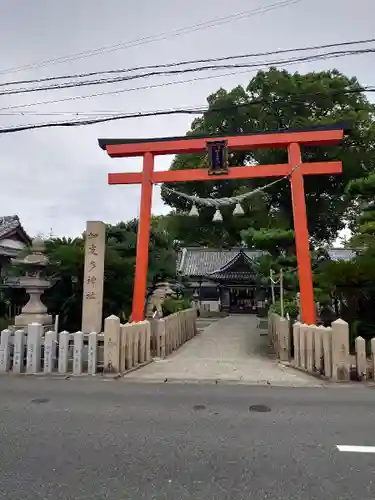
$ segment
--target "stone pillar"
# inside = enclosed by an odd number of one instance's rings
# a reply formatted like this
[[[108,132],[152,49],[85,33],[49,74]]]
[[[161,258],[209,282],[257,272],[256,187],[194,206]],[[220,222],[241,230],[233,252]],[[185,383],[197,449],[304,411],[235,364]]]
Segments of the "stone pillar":
[[[120,319],[114,315],[112,315],[105,319],[104,334],[104,372],[117,373],[120,371],[120,330],[121,326],[120,323]]]
[[[301,325],[300,322],[296,322],[293,326],[293,336],[294,356],[294,364],[296,367],[300,367],[300,329]]]
[[[57,332],[52,330],[46,332],[44,342],[44,373],[52,373],[54,370],[54,365],[56,357],[57,343]]]
[[[306,347],[307,335],[307,331],[308,325],[304,324],[303,323],[300,327],[300,367],[306,370],[307,366],[307,358],[306,353],[307,345]]]
[[[73,375],[81,375],[83,370],[83,360],[84,338],[84,334],[81,332],[75,332],[73,335],[74,342],[73,355]]]
[[[279,323],[279,332],[278,337],[279,349],[278,349],[280,361],[289,361],[289,345],[290,341],[289,336],[290,336],[289,325],[289,321],[284,318],[280,318]]]
[[[358,380],[367,380],[367,366],[366,347],[366,343],[363,337],[360,336],[355,339],[356,361],[356,368],[357,376]]]
[[[37,373],[41,371],[41,347],[43,332],[43,326],[37,323],[28,324],[27,350],[26,369],[27,373]]]
[[[22,329],[16,331],[14,335],[14,343],[13,366],[13,373],[22,373],[24,370],[24,363],[25,341],[25,331]]]
[[[347,323],[340,318],[332,323],[332,379],[338,381],[350,381],[349,360],[349,327]]]
[[[157,321],[155,326],[156,348],[156,357],[160,357],[160,359],[164,359],[166,354],[166,323],[164,319],[162,319]]]
[[[0,349],[0,372],[3,373],[8,372],[10,368],[10,338],[12,333],[10,329],[6,329],[1,332]]]
[[[85,237],[85,254],[84,277],[83,299],[82,318],[82,332],[87,334],[93,332],[100,333],[102,328],[103,289],[104,279],[105,236],[106,227],[104,223],[99,221],[87,221]]]
[[[323,357],[324,365],[323,363],[324,375],[330,379],[332,375],[332,327],[325,327],[322,331],[322,339],[323,353]]]
[[[121,325],[121,370],[124,371],[128,370],[134,366],[133,363],[133,331],[135,327],[134,324]]]
[[[98,335],[96,332],[92,332],[89,334],[88,349],[88,373],[92,375],[95,375],[97,370],[97,349]]]
[[[314,332],[316,328],[315,326],[309,325],[306,329],[306,369],[311,373],[315,372],[314,371]]]
[[[320,326],[316,328],[315,329],[314,336],[315,334],[314,343],[314,363],[315,371],[319,373],[322,373],[323,368],[322,364],[323,352],[323,337],[325,330],[323,326]]]
[[[59,351],[58,368],[58,372],[61,374],[65,374],[68,372],[69,350],[69,339],[70,335],[68,331],[64,331],[60,333],[59,338]]]
[[[150,361],[151,359],[151,324],[148,322],[145,326],[146,331],[145,334],[146,339],[145,354],[145,361]]]

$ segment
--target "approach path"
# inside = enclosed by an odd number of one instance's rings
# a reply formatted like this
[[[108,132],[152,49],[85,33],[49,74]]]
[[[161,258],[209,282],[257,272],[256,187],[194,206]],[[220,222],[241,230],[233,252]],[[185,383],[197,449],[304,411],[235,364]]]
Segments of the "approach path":
[[[321,386],[322,382],[317,379],[288,367],[284,367],[269,355],[268,338],[265,331],[257,327],[257,317],[250,315],[232,315],[210,323],[202,332],[164,360],[157,360],[143,368],[127,375],[124,379],[163,381],[214,381],[241,382],[255,384],[264,384],[294,386]]]

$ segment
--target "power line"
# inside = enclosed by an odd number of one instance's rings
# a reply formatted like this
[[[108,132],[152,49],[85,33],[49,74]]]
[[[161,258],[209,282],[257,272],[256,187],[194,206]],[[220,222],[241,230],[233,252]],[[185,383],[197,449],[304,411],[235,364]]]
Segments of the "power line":
[[[16,109],[22,109],[35,106],[45,105],[92,98],[123,93],[164,87],[168,86],[186,84],[203,80],[214,79],[241,74],[247,74],[253,71],[251,70],[247,69],[242,71],[236,71],[194,78],[160,83],[161,84],[154,84],[143,86],[120,89],[80,96],[75,96],[58,99],[47,100],[43,101],[38,101],[34,103],[30,103],[10,106],[0,108],[0,112]],[[278,64],[278,66],[286,66],[294,63],[294,61],[290,62],[287,62],[283,64]],[[23,112],[19,113],[23,115]],[[70,113],[74,114],[75,112]]]
[[[7,69],[0,71],[0,74],[14,73],[37,68],[45,67],[50,65],[63,63],[109,53],[114,51],[126,49],[146,44],[164,40],[169,38],[229,23],[238,20],[250,17],[292,5],[300,2],[303,0],[283,0],[264,7],[260,7],[256,9],[248,10],[227,16],[213,19],[209,21],[195,24],[185,27],[176,29],[169,32],[165,32],[128,41],[121,42],[114,45],[103,46],[96,49],[92,49],[73,54],[50,59]]]
[[[114,110],[102,110],[86,112],[72,111],[66,111],[44,112],[22,111],[6,113],[2,112],[4,111],[35,106],[38,105],[53,104],[62,102],[108,95],[112,95],[120,93],[151,89],[180,84],[186,84],[198,81],[242,74],[247,74],[251,71],[245,70],[246,71],[241,71],[195,78],[184,80],[180,80],[151,85],[121,89],[114,91],[104,92],[82,96],[75,96],[56,100],[42,101],[27,104],[11,106],[0,108],[0,115],[11,116],[15,116],[19,115],[24,116],[28,115],[41,116],[50,116],[62,114],[79,115],[79,116],[93,114],[98,115],[102,114],[109,115],[122,115],[121,112]],[[372,86],[363,86],[363,92],[371,91],[366,89]]]
[[[128,73],[136,71],[164,69],[194,64],[203,64],[228,61],[236,59],[254,58],[291,53],[292,52],[301,52],[327,49],[337,47],[341,47],[366,44],[375,42],[375,38],[367,39],[321,45],[284,49],[272,51],[217,57],[202,59],[185,60],[171,63],[167,63],[152,65],[146,65],[127,68],[81,73],[75,74],[61,75],[42,78],[25,80],[17,80],[0,83],[0,87],[25,84],[40,83],[65,79],[84,78],[101,75],[110,74]]]
[[[93,80],[76,81],[65,83],[39,87],[10,89],[6,91],[0,92],[0,96],[55,90],[87,86],[116,83],[121,82],[158,76],[164,76],[184,74],[206,71],[225,69],[256,68],[267,66],[273,66],[291,64],[298,62],[308,62],[342,57],[356,55],[361,55],[375,52],[375,48],[362,49],[327,52],[326,53],[310,55],[275,61],[250,63],[237,63],[221,65],[216,64],[189,68],[155,71],[128,76],[123,76],[112,78],[108,78]]]
[[[375,86],[367,87],[348,89],[344,91],[336,91],[328,93],[318,93],[301,95],[299,99],[285,101],[285,99],[276,101],[261,99],[242,104],[230,106],[210,108],[204,107],[199,107],[172,109],[168,109],[125,114],[108,117],[88,119],[84,120],[75,120],[55,122],[49,122],[34,124],[14,126],[15,127],[0,128],[0,134],[11,133],[28,130],[59,127],[72,127],[89,125],[127,119],[183,114],[197,115],[209,112],[217,112],[226,111],[243,108],[254,105],[265,104],[270,104],[274,105],[281,104],[282,106],[298,103],[304,103],[308,97],[312,97],[354,94],[358,94],[366,92],[375,92]]]
[[[243,71],[235,71],[206,76],[184,80],[175,80],[168,82],[164,82],[160,84],[154,84],[136,87],[121,89],[117,89],[113,91],[105,91],[92,94],[75,96],[58,99],[53,99],[17,105],[7,106],[0,109],[0,111],[4,111],[16,109],[24,109],[29,107],[52,104],[64,102],[80,100],[99,97],[109,95],[114,95],[128,92],[151,89],[174,85],[185,84],[198,81],[213,79],[240,74],[246,74],[253,71],[247,69]],[[361,41],[343,42],[329,45],[336,46],[341,46],[349,44],[372,42],[370,40],[359,40]],[[319,47],[327,47],[325,46],[316,46],[312,47],[306,47],[294,49],[284,49],[284,52],[295,51],[293,50],[301,51],[318,48]],[[285,66],[299,62],[294,60],[273,62],[278,66]],[[324,54],[320,54],[319,56],[324,58]],[[345,55],[356,55],[351,53],[350,54],[346,53]],[[337,56],[343,56],[343,54],[338,54]],[[268,63],[262,63],[266,66]],[[259,53],[255,55],[261,55]]]
[[[93,98],[108,95],[114,95],[127,92],[152,89],[162,87],[173,85],[184,84],[203,80],[214,79],[227,76],[249,73],[249,69],[244,71],[238,71],[220,74],[194,78],[161,83],[162,84],[155,84],[143,86],[120,89],[80,96],[74,96],[65,98],[42,101],[38,101],[34,103],[30,103],[5,107],[0,109],[0,111],[24,108],[43,105],[60,103],[62,102],[79,100]]]

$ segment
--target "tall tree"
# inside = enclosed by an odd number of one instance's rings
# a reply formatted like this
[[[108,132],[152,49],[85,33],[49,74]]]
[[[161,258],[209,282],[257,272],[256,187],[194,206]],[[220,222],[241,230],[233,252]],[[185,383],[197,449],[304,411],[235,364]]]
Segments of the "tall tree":
[[[305,182],[309,229],[312,240],[316,242],[328,242],[335,238],[339,230],[345,226],[346,220],[355,209],[345,192],[345,188],[349,181],[375,169],[375,143],[374,106],[369,103],[356,78],[348,78],[336,70],[310,73],[303,75],[296,73],[292,74],[272,68],[268,72],[261,71],[251,80],[246,88],[239,86],[229,91],[221,89],[208,97],[209,110],[193,122],[187,135],[233,135],[241,133],[251,133],[256,131],[306,127],[349,121],[353,124],[353,129],[340,146],[335,147],[303,148],[304,161],[342,160],[344,165],[344,175],[328,176],[307,176]],[[224,241],[230,245],[241,242],[240,230],[249,227],[257,228],[269,226],[257,226],[250,210],[245,206],[245,216],[240,223],[231,216],[229,209],[223,213],[225,221],[216,227],[211,223],[213,210],[204,208],[198,222],[189,222],[189,232],[185,231],[186,221],[180,213],[189,208],[189,202],[162,187],[162,196],[165,202],[179,214],[170,218],[170,229],[183,243],[190,244],[193,239],[199,244],[216,244]],[[204,182],[190,182],[178,186],[177,190],[203,197],[226,197],[235,195],[244,190],[250,190],[269,181],[242,180],[238,181]],[[286,221],[287,228],[293,228],[293,220],[289,185],[286,181],[269,189],[262,197],[263,215],[269,212],[276,213]],[[281,148],[229,153],[231,165],[282,163],[287,162],[287,152]],[[177,155],[170,169],[207,168],[207,159],[202,155]]]
[[[353,198],[353,203],[359,213],[352,221],[351,228],[354,232],[354,234],[350,241],[350,245],[358,247],[365,247],[369,250],[371,248],[375,250],[375,172],[373,172],[368,175],[350,182],[347,189],[348,194]]]

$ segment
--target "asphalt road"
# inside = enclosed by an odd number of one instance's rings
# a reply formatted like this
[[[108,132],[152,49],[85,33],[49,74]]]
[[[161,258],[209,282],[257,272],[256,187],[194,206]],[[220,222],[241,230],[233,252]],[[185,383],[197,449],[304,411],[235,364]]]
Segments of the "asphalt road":
[[[147,499],[239,499],[264,500],[345,499],[373,500],[375,496],[375,454],[339,452],[336,445],[375,445],[375,389],[355,387],[301,388],[282,388],[223,385],[133,383],[122,380],[106,382],[102,380],[48,380],[40,378],[0,377],[0,498],[29,500],[46,499],[102,500]],[[249,406],[264,405],[254,409],[270,411],[249,411]]]

